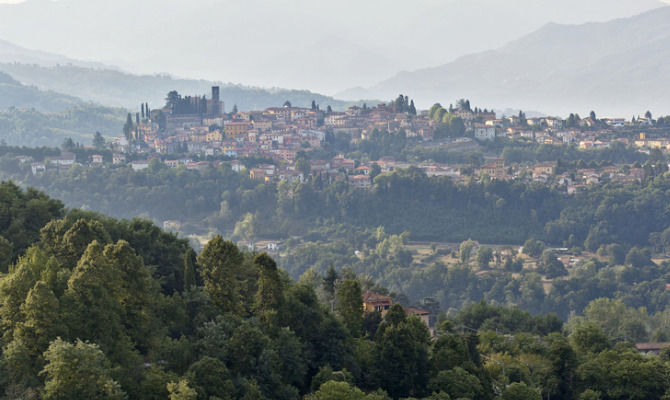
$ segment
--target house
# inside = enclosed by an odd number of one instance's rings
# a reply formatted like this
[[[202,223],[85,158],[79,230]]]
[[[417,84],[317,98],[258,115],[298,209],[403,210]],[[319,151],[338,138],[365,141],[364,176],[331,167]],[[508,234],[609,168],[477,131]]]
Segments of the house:
[[[542,175],[551,176],[553,173],[555,165],[555,163],[551,162],[541,162],[543,163],[538,163],[533,166],[533,177]]]
[[[372,183],[369,175],[356,175],[352,176],[349,176],[348,179],[350,184],[355,187],[361,189],[369,189],[372,185]]]
[[[71,153],[64,153],[59,157],[48,157],[46,160],[47,164],[55,165],[60,167],[61,166],[70,166],[74,165],[76,158],[75,154]]]
[[[370,291],[366,291],[362,296],[363,302],[363,308],[365,313],[374,312],[381,312],[383,317],[390,308],[392,304],[392,297],[386,296]]]
[[[495,139],[496,135],[496,130],[495,126],[490,126],[482,124],[475,124],[474,131],[474,137],[479,140],[491,140]]]
[[[98,154],[94,154],[93,156],[92,154],[92,164],[96,164],[98,165],[103,163],[103,156]]]
[[[31,169],[32,175],[36,175],[38,174],[46,171],[46,167],[44,163],[38,163],[40,162],[36,163],[32,163],[31,165]]]
[[[267,244],[266,248],[268,251],[272,251],[274,252],[278,251],[279,247],[278,243],[274,242],[271,242]]]
[[[244,165],[238,160],[233,160],[230,164],[233,171],[234,171],[239,173],[244,167]]]
[[[480,168],[480,172],[484,173],[491,178],[496,179],[504,179],[505,177],[504,159],[500,158],[497,158],[492,161],[486,164]]]
[[[653,343],[636,343],[635,348],[641,353],[647,355],[657,355],[664,349],[670,346],[670,342],[655,342]]]
[[[420,309],[411,307],[407,307],[403,306],[406,315],[414,315],[418,317],[429,329],[430,327],[430,312]]]
[[[134,171],[138,171],[146,169],[149,167],[149,163],[151,163],[147,160],[137,160],[139,161],[134,161],[131,163],[131,167]]]
[[[112,159],[114,165],[123,164],[125,163],[126,159],[125,155],[117,153],[114,153]]]

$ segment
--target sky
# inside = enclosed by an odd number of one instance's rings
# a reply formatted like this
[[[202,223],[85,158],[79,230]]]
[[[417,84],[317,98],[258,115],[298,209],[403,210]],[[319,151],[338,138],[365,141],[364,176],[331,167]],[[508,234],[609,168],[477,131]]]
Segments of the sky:
[[[168,73],[182,77],[208,79],[259,86],[304,89],[333,94],[352,87],[372,85],[402,71],[441,65],[466,54],[497,48],[550,22],[576,24],[631,16],[663,5],[659,0],[345,0],[332,1],[300,0],[113,0],[29,0],[15,4],[18,0],[0,0],[0,38],[25,47],[61,54],[76,59],[103,62],[136,73]]]

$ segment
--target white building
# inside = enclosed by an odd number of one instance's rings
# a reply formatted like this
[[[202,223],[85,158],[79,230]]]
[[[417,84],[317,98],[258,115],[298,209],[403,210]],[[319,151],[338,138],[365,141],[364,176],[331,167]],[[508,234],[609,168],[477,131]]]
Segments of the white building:
[[[495,139],[496,135],[496,128],[493,126],[481,125],[477,125],[474,129],[474,137],[479,140],[491,140]]]

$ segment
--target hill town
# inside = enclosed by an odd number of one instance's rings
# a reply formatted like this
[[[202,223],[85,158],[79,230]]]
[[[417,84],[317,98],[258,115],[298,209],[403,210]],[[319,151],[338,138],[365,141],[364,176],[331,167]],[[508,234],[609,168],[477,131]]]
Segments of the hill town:
[[[670,148],[670,137],[666,133],[666,118],[653,119],[651,113],[628,120],[624,118],[597,118],[594,111],[584,119],[573,113],[567,119],[547,116],[527,118],[523,112],[511,116],[497,115],[495,111],[471,107],[469,100],[461,100],[445,109],[439,103],[424,111],[417,111],[412,100],[403,95],[388,103],[380,103],[375,106],[353,106],[343,111],[333,111],[329,105],[324,111],[314,101],[311,108],[293,107],[288,100],[282,106],[240,113],[235,106],[226,114],[218,87],[212,87],[211,96],[182,96],[174,90],[167,95],[165,107],[151,110],[148,103],[141,104],[140,112],[128,115],[123,134],[100,146],[102,138],[98,137],[98,147],[108,153],[87,153],[86,159],[77,159],[72,151],[37,162],[26,156],[21,158],[23,165],[30,164],[32,174],[38,174],[50,168],[69,168],[75,163],[93,165],[128,165],[135,171],[148,168],[153,159],[170,167],[183,166],[188,169],[201,169],[226,163],[235,171],[248,173],[251,178],[264,181],[304,181],[309,177],[319,176],[329,181],[346,180],[353,186],[364,189],[371,187],[373,178],[378,174],[412,166],[420,168],[429,176],[447,176],[458,182],[486,179],[519,180],[555,184],[571,195],[591,184],[613,181],[627,184],[641,181],[650,174],[638,163],[597,165],[582,163],[569,169],[560,159],[533,163],[518,162],[485,150],[498,140],[503,139],[548,147],[572,147],[583,150],[630,148],[645,154]],[[422,154],[440,152],[448,154],[483,149],[487,156],[465,162],[437,162],[429,156],[408,157],[396,154],[374,157],[359,151],[360,157],[347,157],[341,152],[332,157],[321,159],[312,155],[328,155],[322,148],[337,149],[334,144],[344,142],[352,146],[379,144],[386,140],[402,140],[402,146],[423,150]]]

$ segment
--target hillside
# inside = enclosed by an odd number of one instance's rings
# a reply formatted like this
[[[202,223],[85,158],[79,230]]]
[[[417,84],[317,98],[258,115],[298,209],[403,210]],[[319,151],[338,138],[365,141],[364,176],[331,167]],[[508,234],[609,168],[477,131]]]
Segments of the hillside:
[[[641,114],[648,108],[659,113],[670,107],[670,100],[664,90],[670,83],[670,7],[663,7],[637,16],[600,23],[577,25],[550,24],[499,49],[470,55],[438,67],[401,73],[366,90],[358,88],[337,95],[343,99],[352,95],[384,98],[400,92],[412,94],[422,107],[436,101],[448,103],[465,96],[478,103],[496,107],[531,108],[563,113],[597,110],[602,114]]]
[[[12,107],[27,109],[33,108],[43,112],[60,112],[74,106],[82,103],[82,101],[74,97],[50,91],[43,91],[31,86],[27,86],[23,85],[5,73],[0,72],[0,111]]]
[[[180,79],[165,75],[134,75],[110,69],[90,68],[71,65],[43,66],[33,64],[7,63],[0,65],[0,69],[26,85],[33,85],[44,90],[52,90],[73,95],[89,101],[112,106],[136,109],[141,102],[148,102],[152,107],[162,106],[167,93],[172,90],[185,94],[208,94],[212,85],[221,85],[221,95],[228,112],[236,103],[240,111],[279,106],[289,99],[293,105],[309,107],[313,99],[324,108],[329,104],[335,109],[343,109],[354,103],[337,100],[333,98],[303,90],[294,90],[274,88],[268,89],[201,80]]]
[[[14,108],[0,111],[0,139],[9,145],[26,146],[60,146],[66,138],[71,138],[76,142],[86,145],[90,145],[96,131],[101,132],[105,137],[118,136],[122,130],[122,126],[125,121],[126,111],[118,108],[112,108],[87,104],[82,104],[58,113],[46,113],[31,109],[25,110]]]

